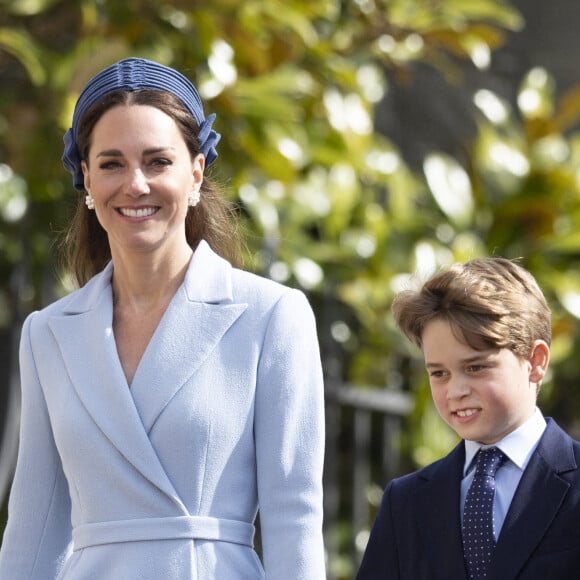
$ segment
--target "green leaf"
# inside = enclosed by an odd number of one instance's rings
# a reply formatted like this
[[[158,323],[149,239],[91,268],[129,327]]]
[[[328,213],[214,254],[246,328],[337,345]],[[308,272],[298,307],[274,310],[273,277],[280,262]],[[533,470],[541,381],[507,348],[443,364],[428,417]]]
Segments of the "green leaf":
[[[26,69],[33,84],[39,86],[45,84],[47,77],[45,69],[40,58],[40,52],[34,40],[26,31],[7,28],[0,28],[0,49],[10,53],[18,59]]]

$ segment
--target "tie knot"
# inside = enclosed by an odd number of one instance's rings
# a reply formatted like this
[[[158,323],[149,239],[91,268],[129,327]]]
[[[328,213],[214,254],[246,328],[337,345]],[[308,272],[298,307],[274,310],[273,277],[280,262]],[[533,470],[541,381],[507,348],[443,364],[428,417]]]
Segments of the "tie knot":
[[[506,457],[502,451],[496,447],[485,449],[481,449],[477,456],[476,469],[475,476],[482,476],[495,477],[497,471],[505,461]]]

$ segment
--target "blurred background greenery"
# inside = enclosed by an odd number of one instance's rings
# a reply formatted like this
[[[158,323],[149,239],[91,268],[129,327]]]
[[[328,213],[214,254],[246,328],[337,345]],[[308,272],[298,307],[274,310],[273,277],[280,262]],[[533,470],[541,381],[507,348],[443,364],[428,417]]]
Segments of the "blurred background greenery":
[[[217,113],[216,129],[222,133],[219,162],[212,173],[238,207],[248,246],[246,268],[306,290],[318,315],[325,371],[350,383],[407,390],[416,402],[400,443],[406,469],[422,466],[447,452],[456,439],[435,415],[417,353],[399,337],[388,314],[392,296],[416,274],[423,276],[450,262],[488,254],[517,258],[537,277],[553,308],[553,368],[539,400],[544,411],[577,436],[580,432],[579,346],[580,288],[580,170],[580,87],[558,67],[558,59],[542,59],[541,34],[526,37],[531,22],[556,45],[568,38],[540,17],[537,1],[477,0],[215,0],[211,3],[194,0],[0,0],[0,330],[10,351],[10,332],[26,313],[71,290],[66,273],[59,270],[55,242],[70,217],[76,194],[60,162],[63,134],[69,125],[76,96],[88,78],[115,60],[132,55],[152,58],[181,70],[197,84],[208,111]],[[353,562],[330,563],[339,578],[352,577]]]

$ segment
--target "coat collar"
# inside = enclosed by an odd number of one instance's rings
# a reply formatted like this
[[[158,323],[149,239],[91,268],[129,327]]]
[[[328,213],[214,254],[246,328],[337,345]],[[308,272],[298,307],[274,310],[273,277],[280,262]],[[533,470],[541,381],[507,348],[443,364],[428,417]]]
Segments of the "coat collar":
[[[184,280],[182,288],[185,292],[189,301],[207,303],[223,303],[232,302],[233,298],[232,275],[232,267],[226,260],[215,254],[206,241],[202,240],[198,245],[193,255]],[[63,308],[63,314],[78,314],[92,310],[99,304],[103,293],[111,293],[111,281],[114,269],[113,263],[109,262],[105,269],[94,277],[83,287],[70,295]]]
[[[185,509],[163,469],[147,435],[162,410],[202,364],[229,328],[247,308],[247,304],[235,303],[233,296],[232,271],[230,264],[215,254],[205,242],[201,242],[194,253],[183,284],[178,290],[158,326],[143,356],[129,390],[118,356],[112,328],[113,311],[111,281],[113,270],[112,263],[68,299],[60,314],[49,317],[49,325],[57,341],[73,387],[95,423],[129,462],[176,503],[181,510]]]
[[[548,419],[545,431],[523,475],[509,510],[497,543],[492,568],[492,577],[515,578],[528,559],[533,550],[541,541],[558,512],[570,488],[570,483],[561,475],[578,468],[574,455],[572,440],[552,419]]]

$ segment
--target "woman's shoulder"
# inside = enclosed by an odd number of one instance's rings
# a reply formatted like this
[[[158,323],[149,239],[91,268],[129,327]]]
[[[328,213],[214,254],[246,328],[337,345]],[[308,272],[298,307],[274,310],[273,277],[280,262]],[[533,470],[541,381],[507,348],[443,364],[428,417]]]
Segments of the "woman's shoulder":
[[[283,302],[297,308],[307,305],[308,301],[304,292],[300,289],[285,285],[281,283],[252,272],[237,269],[233,269],[232,274],[232,279],[233,297],[236,302],[244,302],[248,304],[261,305],[267,308],[273,307],[279,303]]]
[[[51,317],[82,312],[88,309],[95,298],[106,287],[110,286],[110,272],[108,267],[104,270],[95,276],[82,287],[70,290],[58,297],[50,303],[36,310],[29,315],[30,318],[34,317],[38,321],[47,319]]]
[[[216,285],[231,282],[232,299],[236,302],[244,302],[250,304],[274,304],[286,296],[295,296],[298,300],[305,295],[301,290],[288,286],[247,269],[243,269],[232,266],[225,258],[221,257],[213,251],[207,242],[202,241],[197,248],[194,257],[195,263],[191,266],[199,273],[203,272],[205,276],[210,278],[209,287],[215,288]]]
[[[258,291],[269,295],[280,296],[294,289],[265,276],[248,270],[233,268],[232,273],[236,288],[239,292],[245,289],[249,291]]]
[[[269,324],[275,321],[282,324],[285,332],[303,335],[308,335],[316,325],[314,311],[306,295],[302,290],[288,286],[250,272],[239,270],[233,270],[232,282],[233,302],[246,304],[246,315],[257,320],[261,320]]]

